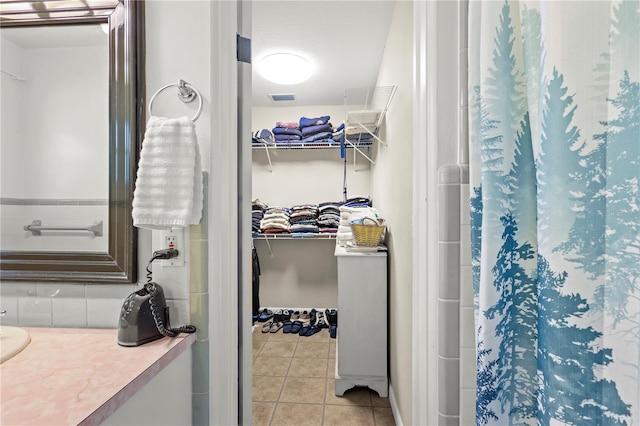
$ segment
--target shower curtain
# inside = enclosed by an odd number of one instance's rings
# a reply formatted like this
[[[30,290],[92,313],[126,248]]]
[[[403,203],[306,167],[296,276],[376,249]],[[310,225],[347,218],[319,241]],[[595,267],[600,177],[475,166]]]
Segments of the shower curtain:
[[[472,270],[474,291],[477,375],[476,424],[530,424],[615,425],[640,424],[640,6],[639,0],[595,1],[506,1],[469,1],[469,86]]]

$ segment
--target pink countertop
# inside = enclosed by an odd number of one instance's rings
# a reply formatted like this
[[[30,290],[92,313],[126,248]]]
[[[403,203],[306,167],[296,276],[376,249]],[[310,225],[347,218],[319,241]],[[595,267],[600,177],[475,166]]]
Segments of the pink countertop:
[[[26,328],[31,336],[31,343],[19,354],[0,365],[0,425],[30,424],[35,425],[59,425],[98,424],[104,421],[160,371],[191,345],[195,340],[195,334],[183,334],[176,338],[165,338],[137,347],[122,347],[117,344],[117,329]]]

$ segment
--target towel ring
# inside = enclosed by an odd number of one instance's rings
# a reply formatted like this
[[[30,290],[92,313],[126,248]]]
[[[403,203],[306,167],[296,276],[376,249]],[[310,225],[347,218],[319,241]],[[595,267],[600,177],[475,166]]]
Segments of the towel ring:
[[[196,113],[190,121],[195,122],[199,117],[202,111],[203,99],[201,95],[195,87],[181,79],[179,84],[172,83],[165,86],[156,91],[149,101],[149,108],[148,106],[149,115],[152,116],[152,108],[153,102],[158,94],[167,89],[174,86],[178,88],[178,96],[180,100],[186,103],[192,102],[196,97],[199,99],[199,104],[198,109]]]

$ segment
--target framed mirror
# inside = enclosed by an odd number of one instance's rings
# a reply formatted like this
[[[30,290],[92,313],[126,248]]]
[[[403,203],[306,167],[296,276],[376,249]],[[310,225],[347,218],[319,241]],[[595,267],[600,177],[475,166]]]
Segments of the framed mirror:
[[[90,283],[134,283],[137,279],[137,233],[132,223],[131,210],[139,148],[144,132],[144,6],[143,0],[55,0],[47,1],[1,0],[0,8],[2,118],[0,200],[0,280],[77,282]]]

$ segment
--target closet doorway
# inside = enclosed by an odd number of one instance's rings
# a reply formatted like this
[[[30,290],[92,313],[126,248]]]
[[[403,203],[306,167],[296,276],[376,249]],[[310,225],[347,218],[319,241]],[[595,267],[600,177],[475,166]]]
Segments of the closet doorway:
[[[257,200],[269,206],[290,207],[343,201],[345,197],[369,197],[371,161],[352,149],[347,149],[342,159],[340,146],[277,144],[274,133],[277,122],[301,124],[301,119],[329,117],[332,133],[345,119],[345,90],[376,87],[377,75],[395,6],[394,1],[304,1],[259,1],[251,4],[252,87],[250,117],[252,137],[273,138],[273,146],[251,145],[251,191],[241,198]],[[281,329],[275,333],[261,333],[265,322],[255,322],[245,314],[242,319],[243,331],[252,334],[251,373],[241,372],[245,378],[253,375],[252,398],[243,397],[243,413],[248,414],[247,405],[253,406],[253,424],[275,424],[286,409],[295,411],[296,399],[285,397],[293,384],[323,388],[315,391],[318,401],[297,401],[307,404],[323,403],[341,405],[330,395],[335,344],[325,330],[327,337],[298,338],[293,345],[277,339],[286,337]],[[335,238],[300,239],[257,236],[260,223],[251,240],[260,261],[259,309],[323,309],[337,307],[337,269],[334,254]],[[281,53],[288,53],[304,58],[313,69],[308,80],[294,84],[286,80],[279,83],[270,82],[259,73],[262,58]],[[307,370],[297,375],[298,355],[308,349],[306,363],[324,364],[324,372]],[[256,311],[247,307],[252,295],[251,280],[244,280],[241,312]],[[368,407],[373,416],[374,402],[366,391],[353,397],[362,399],[361,407]],[[331,419],[331,410],[320,404],[320,419]],[[376,147],[373,143],[366,153],[375,160]],[[267,352],[275,347],[289,352]],[[327,346],[327,356],[318,354]]]

